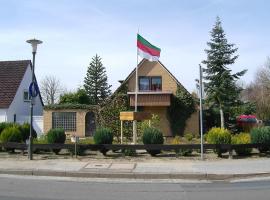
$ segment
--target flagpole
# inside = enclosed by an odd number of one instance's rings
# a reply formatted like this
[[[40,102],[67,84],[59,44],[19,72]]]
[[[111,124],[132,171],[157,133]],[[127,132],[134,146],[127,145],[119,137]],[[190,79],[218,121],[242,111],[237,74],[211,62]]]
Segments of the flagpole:
[[[137,104],[138,98],[138,46],[137,48],[137,59],[136,70],[135,75],[136,73],[135,88],[135,112],[137,112],[138,111],[137,106],[138,108]],[[133,123],[133,143],[136,144],[137,140],[137,120],[134,120]],[[139,28],[138,30],[137,35],[139,34]]]
[[[202,84],[203,86],[202,81],[202,68],[200,64],[199,65],[199,66],[200,84],[199,82],[200,86],[200,128],[201,144],[201,160],[205,159],[204,158],[203,153],[203,114],[202,99],[202,97],[203,99],[202,94],[203,96],[202,91],[203,93]]]

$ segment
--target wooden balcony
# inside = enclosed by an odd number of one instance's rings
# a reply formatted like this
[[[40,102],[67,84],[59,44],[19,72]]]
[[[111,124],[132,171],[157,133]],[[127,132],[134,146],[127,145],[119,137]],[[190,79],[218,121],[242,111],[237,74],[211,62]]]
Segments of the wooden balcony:
[[[171,98],[172,92],[166,91],[151,91],[147,92],[138,92],[138,96],[137,103],[138,106],[170,106],[171,102]],[[130,101],[130,106],[135,106],[135,92],[128,92],[129,97]]]

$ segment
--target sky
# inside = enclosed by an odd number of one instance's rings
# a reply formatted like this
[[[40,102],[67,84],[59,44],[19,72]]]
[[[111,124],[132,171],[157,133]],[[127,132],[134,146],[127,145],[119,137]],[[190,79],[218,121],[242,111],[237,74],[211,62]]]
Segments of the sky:
[[[124,80],[135,66],[137,61],[136,36],[138,31],[144,37],[153,44],[161,48],[160,60],[190,92],[195,91],[195,80],[199,75],[198,65],[207,57],[204,51],[207,47],[206,43],[210,40],[210,32],[218,15],[220,17],[229,43],[234,43],[238,49],[239,57],[231,69],[235,72],[247,69],[248,73],[240,80],[247,84],[253,80],[257,69],[263,65],[270,54],[270,1],[266,0],[75,0],[0,0],[0,60],[11,60],[32,59],[31,46],[24,41],[36,37],[44,42],[38,48],[36,58],[36,75],[38,80],[42,80],[47,75],[52,75],[58,78],[68,90],[75,90],[79,87],[83,86],[83,82],[87,69],[92,57],[97,53],[102,59],[103,64],[106,68],[109,83],[114,91],[119,85],[118,80]]]

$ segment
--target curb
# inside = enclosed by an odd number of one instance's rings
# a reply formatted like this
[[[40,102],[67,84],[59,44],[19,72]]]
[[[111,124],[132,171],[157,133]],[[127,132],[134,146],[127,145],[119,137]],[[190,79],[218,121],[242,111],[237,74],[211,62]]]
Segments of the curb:
[[[0,170],[0,174],[13,175],[44,176],[67,177],[90,178],[111,178],[120,179],[118,178],[125,179],[181,179],[198,180],[202,180],[223,181],[240,178],[262,177],[266,177],[270,176],[270,173],[265,173],[267,172],[262,173],[242,174],[220,174],[192,173],[173,174],[167,173],[154,174],[148,173],[115,173],[101,172],[103,173],[98,172],[64,171],[39,170]]]

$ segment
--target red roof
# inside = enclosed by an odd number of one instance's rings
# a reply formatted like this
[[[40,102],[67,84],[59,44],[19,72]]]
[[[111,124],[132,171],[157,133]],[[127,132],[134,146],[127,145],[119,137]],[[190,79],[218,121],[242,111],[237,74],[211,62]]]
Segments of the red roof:
[[[20,60],[18,61],[0,61],[0,108],[8,108],[12,102],[15,96],[19,86],[23,78],[27,68],[31,62],[30,60]]]

